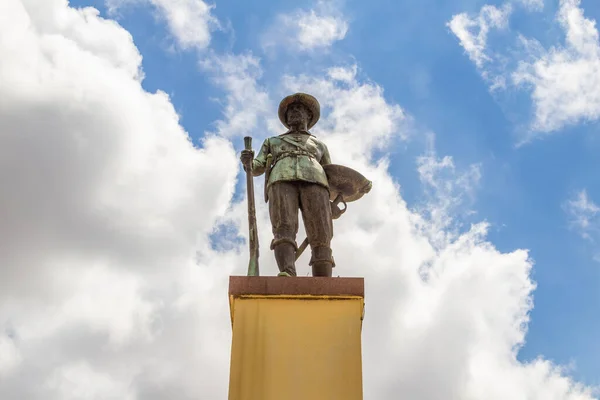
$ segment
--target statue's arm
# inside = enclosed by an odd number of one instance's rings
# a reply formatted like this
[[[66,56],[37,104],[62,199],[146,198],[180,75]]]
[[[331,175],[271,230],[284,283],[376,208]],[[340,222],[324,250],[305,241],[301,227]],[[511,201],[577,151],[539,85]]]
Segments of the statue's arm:
[[[321,165],[324,166],[332,163],[328,149],[326,145],[322,143],[323,149],[322,156],[320,162]]]
[[[269,139],[266,139],[263,143],[259,152],[257,156],[253,161],[253,166],[252,170],[253,176],[260,176],[265,172],[267,160],[267,157],[270,152],[270,148]]]

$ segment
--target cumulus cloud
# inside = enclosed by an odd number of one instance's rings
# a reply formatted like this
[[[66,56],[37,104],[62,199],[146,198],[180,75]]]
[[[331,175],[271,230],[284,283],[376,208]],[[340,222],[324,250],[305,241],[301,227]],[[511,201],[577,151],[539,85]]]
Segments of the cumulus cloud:
[[[487,36],[491,28],[506,28],[508,18],[511,14],[511,3],[507,2],[501,10],[492,5],[484,5],[476,17],[463,13],[454,16],[448,24],[451,29],[492,90],[515,88],[530,92],[534,111],[527,140],[540,134],[554,132],[568,125],[590,121],[597,121],[600,115],[600,45],[595,21],[585,17],[579,0],[561,0],[556,20],[565,35],[565,42],[546,48],[536,39],[517,34],[516,46],[508,51],[488,47]],[[520,2],[531,10],[540,10],[544,5],[540,2],[527,2]]]
[[[318,1],[312,9],[308,10],[298,9],[292,12],[288,12],[278,15],[273,25],[263,36],[263,45],[266,49],[276,46],[283,46],[288,47],[290,51],[309,51],[317,49],[327,49],[335,42],[344,39],[349,27],[348,21],[340,11],[335,1]]]
[[[557,131],[564,126],[586,121],[596,121],[600,116],[600,45],[595,21],[585,17],[579,0],[561,0],[556,19],[565,34],[565,44],[545,49],[534,39],[523,39],[528,49],[532,50],[526,59],[522,60],[517,70],[513,73],[512,77],[516,85],[530,90],[535,111],[532,129],[543,132]]]
[[[142,394],[157,385],[168,385],[180,370],[211,359],[209,343],[227,335],[227,318],[205,328],[202,318],[212,313],[207,304],[219,309],[218,296],[209,295],[216,266],[201,256],[212,251],[206,240],[216,219],[225,212],[233,192],[238,165],[231,143],[222,138],[210,135],[196,148],[179,124],[177,115],[166,93],[146,93],[140,85],[140,56],[129,34],[117,24],[99,17],[96,9],[73,9],[61,0],[27,1],[7,0],[0,7],[1,62],[0,69],[0,182],[4,191],[0,201],[1,226],[0,273],[0,398],[18,399],[152,398]],[[178,391],[198,382],[197,377],[178,378]],[[233,265],[225,256],[218,272],[224,279]],[[207,389],[225,382],[199,381]],[[222,358],[224,371],[228,362]]]
[[[244,109],[226,115],[216,131],[206,135],[200,147],[194,146],[180,124],[168,96],[161,92],[149,93],[141,88],[140,56],[127,32],[113,22],[100,18],[94,9],[73,10],[62,0],[6,0],[0,5],[0,173],[3,195],[0,199],[0,354],[0,399],[217,399],[226,397],[231,332],[226,294],[228,274],[244,274],[248,259],[245,245],[232,241],[226,246],[212,246],[209,236],[217,225],[225,224],[242,237],[248,236],[243,202],[231,201],[240,166],[230,141],[229,122]],[[330,146],[334,161],[357,169],[374,182],[373,191],[358,202],[349,204],[348,212],[335,223],[334,252],[339,276],[365,276],[368,306],[363,333],[366,399],[548,399],[591,400],[591,390],[572,381],[561,368],[541,359],[523,365],[515,356],[524,341],[534,286],[530,278],[531,263],[525,250],[502,254],[486,238],[487,224],[477,223],[439,245],[420,227],[433,221],[409,208],[402,198],[399,185],[390,175],[388,157],[379,155],[396,141],[410,139],[403,126],[408,117],[401,107],[387,100],[382,87],[356,78],[356,67],[335,67],[319,75],[284,76],[276,86],[260,89],[273,98],[300,89],[316,94],[323,106],[323,117],[313,131]],[[477,175],[456,169],[451,159],[428,152],[419,163],[424,181],[435,190],[436,199],[469,197]],[[235,92],[248,86],[237,79],[246,71],[231,67],[227,57],[211,63],[225,90],[225,110],[238,101]],[[259,203],[258,215],[263,274],[275,275],[273,256],[268,250],[269,226],[265,203]],[[263,120],[270,129],[262,135],[281,133],[282,127]],[[261,66],[247,54],[241,57],[251,70]],[[300,273],[309,271],[305,254],[299,265]]]
[[[106,0],[106,4],[110,13],[114,14],[123,7],[138,4],[151,4],[157,9],[158,13],[166,22],[170,32],[181,48],[186,49],[193,48],[204,49],[210,44],[211,36],[211,31],[219,27],[218,19],[211,14],[214,5],[210,5],[202,0]]]

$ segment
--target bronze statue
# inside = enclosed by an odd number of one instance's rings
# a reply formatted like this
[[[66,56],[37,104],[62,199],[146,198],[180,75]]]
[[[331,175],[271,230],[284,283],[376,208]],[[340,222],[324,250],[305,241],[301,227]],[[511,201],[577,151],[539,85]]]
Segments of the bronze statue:
[[[310,261],[313,276],[330,277],[335,263],[330,245],[333,234],[333,219],[337,218],[346,210],[337,208],[338,203],[356,200],[371,189],[371,182],[355,171],[345,167],[332,164],[327,146],[308,131],[316,124],[320,116],[320,105],[313,96],[303,93],[297,93],[283,99],[279,107],[279,119],[289,129],[285,133],[265,140],[256,158],[248,143],[245,150],[241,152],[241,161],[248,175],[258,176],[265,173],[265,201],[268,201],[270,218],[274,237],[271,244],[281,276],[296,276],[295,262],[306,246],[310,244],[312,255]],[[307,237],[305,241],[299,248],[296,241],[298,229],[298,210],[301,210]],[[258,275],[258,265],[256,260],[256,275]]]

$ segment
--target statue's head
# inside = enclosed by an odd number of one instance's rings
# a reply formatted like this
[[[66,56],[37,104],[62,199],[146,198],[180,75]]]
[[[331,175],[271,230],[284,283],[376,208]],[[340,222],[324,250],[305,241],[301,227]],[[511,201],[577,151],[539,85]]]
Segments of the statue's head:
[[[300,102],[294,102],[287,108],[286,115],[286,121],[288,126],[300,126],[304,125],[308,126],[308,123],[312,120],[313,116],[311,111],[304,104]]]
[[[289,128],[292,126],[302,126],[306,123],[306,129],[310,129],[318,120],[320,116],[320,106],[317,100],[313,96],[303,93],[296,93],[296,94],[288,96],[281,101],[279,108],[279,112],[278,112],[280,120],[285,126]]]

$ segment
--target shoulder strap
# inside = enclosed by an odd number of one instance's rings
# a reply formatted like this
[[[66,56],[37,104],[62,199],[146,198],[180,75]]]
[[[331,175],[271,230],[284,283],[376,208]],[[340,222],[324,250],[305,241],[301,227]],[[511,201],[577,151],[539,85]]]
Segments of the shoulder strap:
[[[297,147],[302,150],[307,152],[310,153],[303,145],[295,141],[288,137],[284,136],[281,137],[281,141],[282,140]]]

